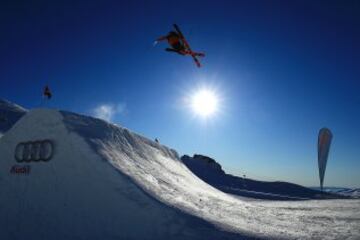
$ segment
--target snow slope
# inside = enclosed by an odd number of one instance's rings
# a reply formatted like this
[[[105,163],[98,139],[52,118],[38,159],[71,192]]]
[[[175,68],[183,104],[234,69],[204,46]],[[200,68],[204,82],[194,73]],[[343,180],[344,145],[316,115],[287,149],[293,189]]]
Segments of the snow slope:
[[[247,239],[262,238],[285,239],[360,239],[360,200],[341,200],[282,202],[266,201],[247,202],[215,189],[198,178],[181,162],[176,152],[130,131],[101,120],[66,112],[59,112],[55,110],[38,109],[30,112],[0,139],[0,223],[3,229],[0,233],[0,239],[21,239],[25,236],[29,236],[33,239]],[[14,150],[18,142],[51,139],[56,147],[54,157],[48,162],[33,162],[25,164],[32,168],[28,175],[14,175],[9,172],[15,163]]]
[[[121,173],[89,146],[85,140],[70,130],[64,121],[73,119],[73,115],[69,115],[67,120],[60,112],[53,110],[39,110],[31,111],[0,139],[0,223],[1,227],[0,239],[132,239],[209,239],[205,236],[236,239],[237,235],[220,232],[204,221],[167,206],[156,200],[136,186],[129,177]],[[47,139],[53,140],[55,147],[55,155],[49,162],[33,162],[25,164],[18,164],[14,158],[14,150],[17,143],[30,140],[42,140]],[[31,166],[30,174],[26,175],[11,175],[10,170],[14,165]],[[108,126],[112,126],[100,120],[92,119],[93,123]],[[87,130],[90,134],[95,134],[95,129],[88,125]],[[78,119],[78,124],[85,123]],[[103,133],[99,130],[97,136]]]
[[[17,105],[6,100],[0,99],[0,137],[14,125],[22,116],[26,114],[27,110]]]

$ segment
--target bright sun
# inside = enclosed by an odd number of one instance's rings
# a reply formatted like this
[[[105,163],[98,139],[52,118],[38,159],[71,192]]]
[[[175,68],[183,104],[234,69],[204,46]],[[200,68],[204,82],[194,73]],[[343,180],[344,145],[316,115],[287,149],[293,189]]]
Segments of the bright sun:
[[[194,94],[191,99],[191,105],[192,109],[196,115],[198,115],[204,118],[210,117],[211,116],[215,114],[218,109],[218,98],[214,92],[210,90],[206,89],[201,89],[194,93]]]

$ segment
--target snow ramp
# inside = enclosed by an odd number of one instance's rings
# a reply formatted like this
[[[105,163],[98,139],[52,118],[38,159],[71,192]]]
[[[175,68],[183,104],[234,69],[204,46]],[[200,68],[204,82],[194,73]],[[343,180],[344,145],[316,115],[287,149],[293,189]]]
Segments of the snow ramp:
[[[290,205],[286,203],[256,202],[247,202],[217,190],[199,179],[182,163],[175,151],[121,127],[93,118],[72,113],[46,109],[37,109],[29,112],[14,125],[0,140],[0,239],[244,239],[342,239],[360,236],[358,227],[360,222],[359,201],[338,202],[333,200],[324,205],[316,201],[308,201],[304,204]]]

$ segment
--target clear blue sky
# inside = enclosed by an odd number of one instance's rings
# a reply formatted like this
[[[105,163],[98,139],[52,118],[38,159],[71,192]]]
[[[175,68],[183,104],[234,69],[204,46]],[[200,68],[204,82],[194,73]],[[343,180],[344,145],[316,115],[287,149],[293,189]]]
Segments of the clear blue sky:
[[[95,109],[102,105],[115,106],[112,121],[151,138],[158,137],[162,143],[176,149],[181,154],[201,153],[216,158],[228,172],[266,180],[285,180],[309,186],[318,186],[317,154],[316,147],[318,130],[325,126],[332,130],[334,137],[325,177],[325,185],[360,187],[360,1],[258,1],[65,1],[7,1],[0,2],[0,96],[28,108],[40,107],[42,86],[49,84],[55,96],[47,106],[88,114],[94,114]],[[173,23],[178,23],[194,49],[205,51],[207,55],[203,60],[203,68],[197,69],[190,57],[184,57],[163,51],[164,43],[152,47],[153,40],[170,30]],[[191,111],[183,106],[182,99],[201,86],[209,86],[215,89],[221,97],[221,111],[212,119],[205,122],[193,117]]]

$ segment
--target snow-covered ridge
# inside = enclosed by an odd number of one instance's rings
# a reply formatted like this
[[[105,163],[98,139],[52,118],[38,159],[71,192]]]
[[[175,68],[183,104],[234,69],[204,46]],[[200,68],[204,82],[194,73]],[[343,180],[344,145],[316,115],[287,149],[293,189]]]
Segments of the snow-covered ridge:
[[[14,125],[27,111],[27,110],[20,106],[16,104],[3,99],[0,99],[0,137]]]
[[[2,157],[0,164],[0,222],[6,231],[0,232],[0,239],[6,239],[14,233],[19,240],[23,236],[61,236],[57,239],[97,239],[108,239],[112,238],[131,239],[251,239],[255,236],[261,238],[288,239],[343,239],[360,236],[359,226],[360,222],[360,202],[356,200],[307,201],[301,202],[247,202],[213,188],[198,178],[184,165],[175,151],[123,128],[98,119],[67,112],[60,112],[53,110],[39,109],[31,111],[0,139],[0,152]],[[30,162],[31,174],[24,176],[14,176],[8,172],[15,163],[13,150],[19,142],[49,139],[54,142],[55,150],[54,158],[47,162]],[[215,225],[217,229],[212,228],[208,223]]]
[[[21,106],[4,99],[0,99],[0,109],[5,109],[12,110],[14,112],[27,112],[28,110],[22,107]]]
[[[240,177],[227,174],[223,171],[221,165],[213,159],[209,157],[197,154],[192,157],[185,155],[180,158],[188,168],[201,179],[207,183],[224,192],[240,196],[259,199],[278,200],[293,200],[326,199],[340,199],[349,197],[350,195],[345,196],[344,194],[340,195],[333,192],[323,192],[313,189],[307,188],[293,183],[278,181],[272,182],[268,182],[250,179],[251,178]]]

